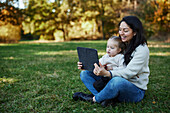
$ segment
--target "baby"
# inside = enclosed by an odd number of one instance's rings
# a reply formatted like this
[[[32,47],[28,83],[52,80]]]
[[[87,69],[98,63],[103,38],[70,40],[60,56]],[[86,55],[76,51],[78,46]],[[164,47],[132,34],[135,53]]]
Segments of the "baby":
[[[124,62],[124,55],[122,54],[125,48],[125,43],[122,42],[120,37],[114,36],[113,36],[109,38],[107,44],[106,51],[107,53],[99,59],[99,63],[104,66],[106,70],[114,70],[123,69],[125,67]],[[93,85],[95,89],[99,92],[103,89],[110,79],[109,77],[102,77],[102,78],[96,81]]]
[[[113,36],[109,38],[107,44],[106,51],[107,53],[103,56],[99,60],[100,63],[105,66],[106,70],[114,70],[112,69],[116,70],[119,69],[124,68],[125,65],[123,64],[124,60],[124,55],[122,54],[125,48],[125,44],[121,41],[121,38],[116,36]]]

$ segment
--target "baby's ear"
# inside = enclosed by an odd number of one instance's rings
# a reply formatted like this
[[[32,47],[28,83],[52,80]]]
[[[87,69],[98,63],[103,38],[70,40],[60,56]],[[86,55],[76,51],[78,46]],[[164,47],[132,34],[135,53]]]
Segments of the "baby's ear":
[[[119,54],[122,50],[123,49],[119,48],[118,52]]]

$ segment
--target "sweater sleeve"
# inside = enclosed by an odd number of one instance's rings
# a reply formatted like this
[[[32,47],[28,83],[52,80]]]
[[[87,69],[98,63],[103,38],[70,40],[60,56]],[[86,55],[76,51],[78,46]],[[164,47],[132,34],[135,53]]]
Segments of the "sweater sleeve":
[[[148,45],[141,46],[143,45],[141,45],[137,47],[134,52],[134,56],[133,57],[129,63],[126,68],[119,70],[112,70],[111,72],[113,77],[116,76],[120,76],[126,79],[129,79],[133,77],[134,76],[138,75],[139,72],[143,67],[147,61],[149,57],[149,50],[147,46]]]
[[[124,64],[124,55],[123,54],[119,54],[118,58],[116,58],[117,60],[118,67],[114,67],[113,70],[117,70],[122,69],[126,67]]]
[[[103,55],[99,60],[99,62],[103,65],[105,65],[106,62],[105,61],[106,57],[107,59],[107,54]]]

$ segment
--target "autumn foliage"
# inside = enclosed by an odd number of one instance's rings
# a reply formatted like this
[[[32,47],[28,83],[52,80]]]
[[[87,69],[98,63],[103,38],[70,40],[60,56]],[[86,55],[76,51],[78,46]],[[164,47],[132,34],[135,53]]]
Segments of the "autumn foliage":
[[[22,22],[22,14],[20,9],[16,8],[13,5],[9,4],[13,1],[11,0],[7,0],[9,1],[4,3],[0,2],[0,8],[1,6],[0,11],[0,42],[8,42],[6,43],[13,42],[18,42],[21,38],[21,30],[20,26]]]
[[[37,36],[44,40],[59,40],[57,41],[66,40],[70,40],[74,39],[78,40],[89,39],[106,39],[112,35],[117,35],[118,31],[118,23],[124,16],[129,15],[134,15],[139,17],[143,24],[145,29],[145,33],[148,38],[152,37],[156,37],[157,39],[168,40],[169,36],[169,32],[170,24],[169,26],[170,17],[168,9],[169,4],[168,0],[85,0],[82,1],[78,0],[55,0],[55,2],[51,2],[48,0],[23,0],[28,2],[25,9],[21,9],[14,7],[13,2],[17,3],[19,0],[6,0],[6,2],[0,2],[0,27],[3,27],[1,23],[9,24],[13,25],[18,26],[23,30],[23,36],[27,34],[31,34],[33,38]],[[1,30],[0,33],[4,34]],[[17,39],[21,39],[16,37]]]

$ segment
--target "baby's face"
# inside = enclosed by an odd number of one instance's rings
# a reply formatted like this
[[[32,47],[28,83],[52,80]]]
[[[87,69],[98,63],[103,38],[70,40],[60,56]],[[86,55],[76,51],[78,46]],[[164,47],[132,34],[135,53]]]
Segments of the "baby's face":
[[[119,52],[120,54],[121,49],[121,47],[120,49],[118,45],[119,43],[112,39],[109,39],[107,43],[106,51],[109,56],[112,57],[116,56]]]

